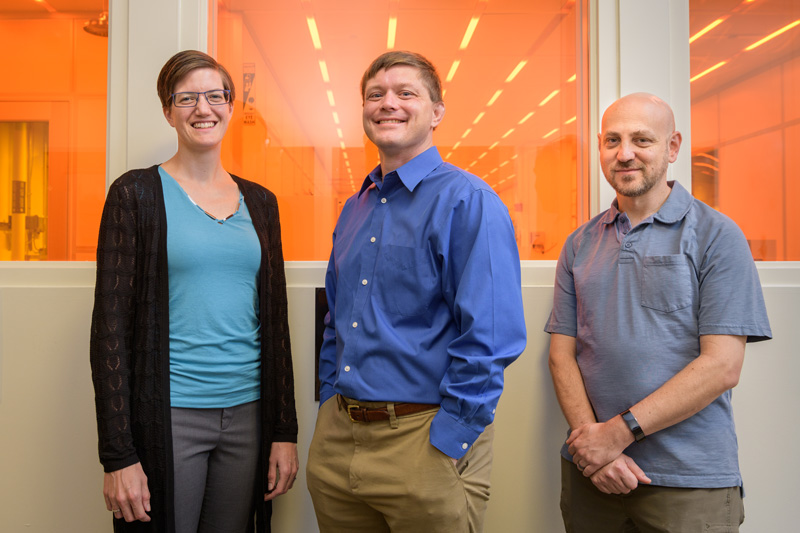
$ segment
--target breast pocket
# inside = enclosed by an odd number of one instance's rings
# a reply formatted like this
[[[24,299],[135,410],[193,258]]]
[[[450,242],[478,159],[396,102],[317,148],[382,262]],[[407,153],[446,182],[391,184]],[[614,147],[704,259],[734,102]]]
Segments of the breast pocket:
[[[692,297],[694,290],[693,273],[685,255],[665,255],[663,256],[644,256],[642,283],[642,306],[662,312],[669,313],[688,307],[692,304]]]
[[[381,279],[380,288],[381,307],[389,312],[405,316],[418,316],[424,314],[428,309],[436,293],[436,279],[431,259],[427,250],[393,245],[386,245],[381,252],[379,270]]]

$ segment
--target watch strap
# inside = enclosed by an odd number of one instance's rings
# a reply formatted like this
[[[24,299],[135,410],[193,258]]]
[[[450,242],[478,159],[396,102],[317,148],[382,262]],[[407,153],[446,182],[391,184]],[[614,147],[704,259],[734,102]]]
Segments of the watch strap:
[[[640,442],[646,438],[645,434],[641,428],[637,420],[631,411],[628,409],[621,413],[621,417],[626,423],[633,434],[636,442]]]

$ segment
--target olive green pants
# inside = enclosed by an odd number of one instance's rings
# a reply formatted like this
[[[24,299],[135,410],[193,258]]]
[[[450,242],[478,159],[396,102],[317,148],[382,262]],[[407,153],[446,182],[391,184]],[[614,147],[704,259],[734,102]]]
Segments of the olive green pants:
[[[713,489],[664,487],[641,484],[627,495],[609,495],[598,490],[589,479],[580,472],[574,464],[562,458],[562,482],[561,505],[562,515],[567,533],[701,533],[736,533],[744,519],[744,511],[740,487],[719,488]]]

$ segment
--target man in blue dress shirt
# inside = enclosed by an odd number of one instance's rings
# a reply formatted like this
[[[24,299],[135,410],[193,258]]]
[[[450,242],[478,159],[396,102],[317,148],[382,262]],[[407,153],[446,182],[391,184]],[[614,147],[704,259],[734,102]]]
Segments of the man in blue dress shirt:
[[[668,165],[676,160],[682,139],[669,106],[661,98],[638,92],[619,99],[604,112],[599,140],[600,161],[605,177],[617,193],[612,206],[569,235],[558,262],[553,308],[545,330],[551,333],[550,366],[558,399],[572,432],[562,449],[562,513],[567,533],[736,531],[744,517],[736,440],[731,403],[731,389],[738,383],[747,343],[772,338],[758,275],[744,235],[732,220],[691,196],[679,183],[667,180]]]
[[[523,352],[526,340],[521,294],[520,265],[513,227],[506,207],[492,189],[480,179],[442,160],[433,143],[433,132],[445,114],[439,77],[431,63],[416,53],[392,51],[378,57],[362,77],[363,127],[380,152],[380,164],[366,178],[359,192],[346,202],[335,229],[325,285],[329,307],[319,365],[320,409],[308,461],[308,482],[321,532],[451,532],[481,531],[488,497],[494,413],[503,387],[503,370]]]

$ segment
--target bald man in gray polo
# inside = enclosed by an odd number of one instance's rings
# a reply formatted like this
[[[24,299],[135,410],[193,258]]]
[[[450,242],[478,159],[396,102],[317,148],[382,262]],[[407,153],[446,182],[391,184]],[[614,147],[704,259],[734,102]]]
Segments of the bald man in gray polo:
[[[668,105],[654,95],[636,93],[617,100],[604,114],[599,139],[600,161],[605,177],[617,193],[611,207],[579,228],[567,239],[558,262],[552,312],[545,328],[551,335],[549,363],[557,396],[571,431],[562,449],[562,513],[567,532],[712,531],[719,525],[736,532],[744,517],[736,438],[731,405],[731,389],[738,383],[746,343],[772,338],[757,272],[744,235],[732,220],[691,196],[679,183],[667,180],[667,166],[676,160],[682,139]]]

